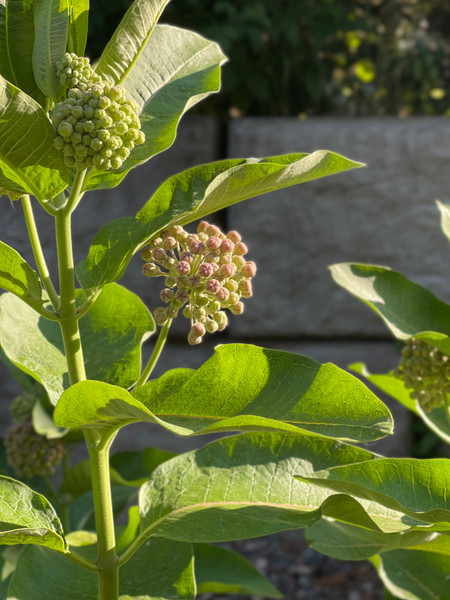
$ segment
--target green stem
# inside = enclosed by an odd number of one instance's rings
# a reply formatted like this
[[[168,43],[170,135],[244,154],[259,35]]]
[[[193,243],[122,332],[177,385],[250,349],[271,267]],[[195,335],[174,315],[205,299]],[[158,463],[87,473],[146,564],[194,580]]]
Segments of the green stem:
[[[63,555],[68,558],[77,564],[89,570],[93,571],[98,572],[98,568],[96,564],[86,559],[77,553],[70,549],[69,552]]]
[[[145,536],[138,536],[126,549],[119,558],[118,564],[121,566],[127,562],[135,553],[142,545],[147,539]]]
[[[76,308],[75,285],[71,230],[71,216],[82,196],[82,188],[86,171],[77,171],[68,201],[55,216],[61,303],[58,317],[63,339],[69,375],[69,380],[71,385],[86,379],[85,369]],[[97,562],[99,581],[99,600],[118,600],[118,573],[109,470],[109,447],[112,441],[112,437],[104,443],[94,431],[85,428],[84,432],[90,458],[97,533],[97,545],[98,551]]]
[[[94,504],[97,532],[97,564],[99,568],[99,582],[100,600],[118,600],[118,560],[116,552],[115,532],[114,525],[111,491],[109,461],[109,450],[113,437],[105,444],[99,444],[93,432],[86,431],[86,436],[91,464],[93,494],[95,500]]]
[[[137,388],[145,384],[150,376],[157,361],[161,353],[167,339],[168,333],[173,319],[169,319],[165,325],[161,329],[158,339],[151,356],[140,376],[136,383],[135,388]]]
[[[55,289],[50,276],[42,248],[34,217],[33,211],[29,195],[24,195],[22,198],[22,205],[27,228],[36,264],[46,291],[53,306],[56,312],[58,311],[60,302],[59,297]]]

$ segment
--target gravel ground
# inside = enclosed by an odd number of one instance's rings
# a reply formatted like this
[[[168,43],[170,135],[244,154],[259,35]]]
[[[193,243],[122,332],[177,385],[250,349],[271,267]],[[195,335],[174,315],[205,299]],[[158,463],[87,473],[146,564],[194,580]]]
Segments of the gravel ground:
[[[261,572],[265,574],[283,595],[284,600],[383,600],[383,589],[375,570],[369,562],[365,561],[352,562],[333,559],[316,552],[307,545],[301,531],[288,531],[282,533],[257,539],[229,543],[223,545],[242,554]],[[249,596],[235,595],[231,596],[204,594],[198,597],[202,600],[249,600]],[[257,596],[252,596],[251,600],[263,600]]]

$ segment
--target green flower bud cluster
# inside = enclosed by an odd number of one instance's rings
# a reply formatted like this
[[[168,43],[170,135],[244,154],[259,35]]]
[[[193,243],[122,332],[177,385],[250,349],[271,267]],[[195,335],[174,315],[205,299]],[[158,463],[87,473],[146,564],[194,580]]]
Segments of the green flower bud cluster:
[[[62,59],[56,63],[56,73],[60,80],[62,86],[68,89],[77,88],[83,91],[85,90],[93,83],[101,81],[101,77],[97,75],[90,65],[89,57],[80,57],[73,53],[66,53],[63,59]]]
[[[26,416],[30,415],[33,409],[35,403],[38,398],[38,396],[32,392],[23,391],[23,393],[15,398],[14,399],[9,407],[9,410],[12,417],[14,423],[18,423]]]
[[[33,429],[30,415],[24,417],[21,421],[11,426],[7,433],[4,441],[8,464],[15,470],[17,477],[23,477],[30,478],[34,476],[47,476],[52,474],[62,458],[64,451],[64,447],[60,440],[50,440],[43,436],[37,434]]]
[[[405,342],[396,376],[402,377],[406,387],[413,390],[410,395],[416,400],[427,413],[435,408],[445,405],[446,394],[450,394],[450,357],[424,341],[412,338]]]
[[[120,86],[113,86],[104,81],[90,84],[84,91],[77,88],[70,89],[67,98],[54,106],[52,113],[52,121],[59,135],[54,140],[55,147],[63,153],[65,164],[69,167],[75,167],[81,170],[92,167],[102,170],[119,168],[136,145],[141,144],[145,141],[145,134],[140,130],[141,124],[137,115],[138,107],[136,103],[126,97],[124,89]]]
[[[9,191],[5,189],[0,187],[0,197],[4,196],[8,196],[11,201],[16,201],[18,200],[24,195],[13,191]]]
[[[192,322],[187,341],[192,345],[200,343],[204,334],[222,330],[229,324],[225,308],[235,314],[242,314],[244,307],[241,299],[252,296],[252,278],[256,272],[256,264],[245,259],[248,250],[237,231],[231,231],[226,235],[217,227],[203,220],[199,225],[196,234],[189,234],[180,226],[176,225],[158,235],[140,255],[146,262],[143,267],[143,273],[148,277],[164,277],[166,287],[160,294],[162,300],[167,306],[157,308],[154,312],[155,321],[160,327],[178,315],[179,311]]]

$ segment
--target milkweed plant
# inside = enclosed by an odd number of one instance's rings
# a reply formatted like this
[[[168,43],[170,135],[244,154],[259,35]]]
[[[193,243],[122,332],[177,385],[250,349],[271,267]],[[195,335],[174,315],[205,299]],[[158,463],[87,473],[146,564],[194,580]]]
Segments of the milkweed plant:
[[[262,158],[225,160],[185,170],[164,182],[135,215],[108,222],[97,234],[85,258],[75,266],[72,249],[71,218],[80,202],[89,203],[89,191],[115,187],[135,168],[172,146],[180,118],[192,106],[220,88],[220,67],[226,60],[218,45],[190,31],[157,23],[168,0],[135,0],[94,66],[85,55],[89,0],[0,0],[0,188],[6,212],[10,201],[21,205],[36,265],[30,266],[14,248],[0,241],[0,335],[2,358],[24,389],[10,406],[12,423],[3,441],[0,483],[0,598],[10,600],[159,600],[192,599],[205,591],[279,597],[280,593],[240,555],[215,544],[304,527],[312,547],[347,559],[371,558],[377,567],[392,598],[445,598],[448,570],[450,515],[444,491],[450,488],[448,468],[444,460],[386,459],[354,444],[379,439],[393,431],[390,411],[359,379],[335,366],[290,353],[242,344],[218,344],[212,357],[197,369],[176,368],[152,379],[155,362],[164,360],[164,346],[174,319],[186,322],[186,344],[197,345],[207,336],[220,336],[230,319],[241,318],[258,269],[238,231],[225,232],[205,218],[213,212],[257,195],[362,166],[327,150]],[[399,337],[413,337],[394,380],[412,407],[449,437],[446,336],[448,306],[441,303],[435,321],[424,329],[415,321]],[[136,422],[152,423],[176,437],[229,433],[198,449],[177,455],[150,446],[138,452],[114,452],[114,438],[121,428]],[[142,257],[142,282],[159,290],[161,303],[152,311],[131,291],[118,284],[135,253]],[[54,221],[58,268],[54,274],[47,266],[33,212],[38,203]],[[440,591],[423,595],[398,566],[415,563]],[[428,294],[416,312],[424,320],[437,301]],[[141,365],[141,345],[153,336],[150,360]],[[74,451],[84,444],[90,458],[77,462]],[[378,275],[360,275],[367,286],[376,285]]]

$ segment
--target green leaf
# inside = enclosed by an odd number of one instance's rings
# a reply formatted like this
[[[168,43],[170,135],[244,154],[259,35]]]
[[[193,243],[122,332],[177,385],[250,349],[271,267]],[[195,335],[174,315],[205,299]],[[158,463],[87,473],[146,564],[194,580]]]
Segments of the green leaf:
[[[334,281],[364,302],[382,318],[395,337],[399,339],[406,339],[420,332],[437,332],[450,336],[450,306],[438,299],[430,292],[424,288],[410,281],[401,274],[383,267],[350,263],[344,263],[332,266],[331,271]]]
[[[397,550],[384,554],[379,557],[378,573],[383,583],[396,599],[405,600],[442,600],[448,597],[449,587],[449,555],[432,552],[413,550]]]
[[[59,439],[63,437],[68,433],[67,429],[60,428],[55,425],[51,414],[46,409],[43,404],[42,400],[39,397],[35,402],[32,411],[32,422],[34,431],[40,435],[44,436],[48,439]]]
[[[198,593],[233,594],[245,594],[276,598],[281,598],[282,594],[258,571],[254,568],[252,564],[243,557],[235,552],[220,547],[203,544],[194,544],[195,564],[195,575]]]
[[[405,386],[402,378],[394,376],[392,371],[386,374],[371,374],[363,363],[354,363],[348,368],[365,377],[380,389],[394,398],[419,417],[426,423],[429,428],[446,442],[450,444],[450,424],[446,412],[445,407],[438,407],[429,412],[424,411],[418,402],[411,398],[410,392]],[[422,337],[421,333],[416,337]]]
[[[319,151],[312,154],[295,154],[259,159],[237,159],[218,162],[190,169],[169,178],[155,193],[135,218],[127,217],[111,222],[100,231],[95,238],[87,257],[77,265],[77,277],[85,289],[98,287],[121,278],[134,253],[147,243],[152,236],[175,223],[183,225],[230,205],[254,196],[361,166],[341,156],[325,151]]]
[[[195,592],[194,570],[191,544],[178,543],[161,539],[152,539],[150,544],[143,546],[126,564],[121,567],[119,588],[121,597],[148,597],[152,600],[193,600]],[[45,599],[50,600],[61,600],[62,589],[64,600],[98,600],[98,589],[97,574],[82,568],[64,557],[41,548],[29,548],[24,549],[20,557],[10,585],[8,600],[42,600],[42,587],[36,583],[45,581]],[[92,555],[95,546],[78,548],[79,553]]]
[[[117,531],[117,538],[116,545],[117,553],[119,554],[133,542],[137,536],[139,531],[140,526],[140,522],[139,507],[136,505],[134,505],[129,508],[128,513],[128,522],[126,526],[121,530]]]
[[[116,84],[123,84],[144,51],[156,24],[169,0],[135,0],[126,13],[104,50],[96,66],[96,73]]]
[[[441,215],[441,226],[444,233],[450,242],[450,205],[441,203],[442,202],[437,201],[437,206],[440,211]]]
[[[0,73],[4,78],[36,100],[39,104],[43,105],[45,98],[37,86],[34,77],[32,65],[32,55],[34,43],[34,35],[33,0],[0,0]]]
[[[104,381],[125,387],[131,386],[137,379],[140,373],[141,355],[141,344],[154,329],[154,322],[148,310],[139,298],[121,286],[114,284],[105,287],[89,311],[80,321],[81,336],[87,372],[87,377]],[[58,323],[44,319],[11,294],[3,294],[0,298],[0,337],[3,349],[8,358],[17,366],[32,376],[44,386],[52,403],[56,403],[69,382],[63,344]],[[98,340],[103,341],[99,351]]]
[[[293,479],[299,473],[309,474],[317,469],[319,465],[334,465],[365,461],[373,462],[374,454],[327,438],[273,434],[243,434],[216,441],[198,450],[186,453],[160,465],[141,489],[139,500],[141,517],[141,536],[161,536],[175,540],[208,543],[249,538],[312,525],[324,514],[333,510],[340,502],[340,497],[330,497],[330,492]]]
[[[326,487],[340,493],[348,494],[373,501],[389,508],[429,523],[450,522],[450,513],[448,491],[450,487],[450,471],[447,459],[430,459],[426,460],[410,459],[393,459],[381,458],[368,464],[362,463],[342,466],[317,472],[310,476],[301,478],[317,485]]]
[[[70,506],[70,527],[71,531],[78,529],[85,529],[91,531],[95,531],[96,527],[93,494],[92,490],[88,490],[75,499]],[[116,486],[112,486],[112,502],[114,519],[118,519],[129,504],[136,502],[136,490],[127,486]]]
[[[369,558],[374,555],[400,548],[404,548],[424,544],[434,535],[440,535],[426,530],[415,530],[399,532],[389,532],[379,531],[328,519],[321,519],[318,523],[307,529],[305,533],[308,544],[315,550],[329,556],[343,560],[361,560]],[[445,538],[449,536],[439,536]]]
[[[1,548],[0,553],[0,600],[7,600],[7,594],[12,575],[15,569],[20,552],[23,548],[20,546],[8,546]]]
[[[92,171],[85,183],[85,189],[98,189],[109,188],[119,184],[130,170],[171,146],[175,139],[178,123],[185,112],[210,94],[218,91],[220,87],[220,67],[226,59],[218,45],[193,32],[169,26],[157,26],[145,48],[135,64],[129,70],[123,83],[128,95],[139,104],[141,127],[145,135],[145,142],[135,148],[119,170],[106,172]]]
[[[112,484],[127,485],[139,487],[145,482],[157,466],[174,457],[176,453],[149,447],[139,452],[135,451],[125,451],[114,454],[111,458],[110,463],[112,471]]]
[[[68,48],[70,52],[74,52],[79,56],[84,56],[88,30],[89,0],[68,0],[69,19],[68,38]]]
[[[61,154],[53,145],[55,133],[50,122],[42,108],[29,96],[8,82],[0,75],[0,105],[3,109],[0,121],[0,168],[4,176],[13,181],[28,192],[32,194],[41,202],[46,199],[51,199],[68,186],[68,179],[67,170],[63,162]]]
[[[63,535],[62,527],[56,512],[45,497],[35,492],[24,484],[9,477],[0,476],[0,545],[33,544],[42,545],[60,552],[65,552],[67,548]]]
[[[37,85],[42,92],[56,102],[60,99],[61,89],[60,80],[56,73],[56,63],[64,57],[66,51],[69,26],[69,0],[37,0],[34,4],[35,41],[33,51],[33,69]]]
[[[14,294],[33,308],[36,307],[42,308],[43,304],[41,283],[38,275],[18,253],[17,251],[0,241],[0,288],[1,288]]]
[[[306,431],[341,439],[356,441],[369,441],[386,435],[392,431],[392,420],[388,409],[357,379],[330,363],[324,365],[300,355],[243,344],[230,344],[217,347],[213,356],[197,371],[181,371],[183,381],[172,371],[132,392],[160,421],[164,426],[181,435],[202,434],[221,431],[246,430],[288,431],[294,433]]]

